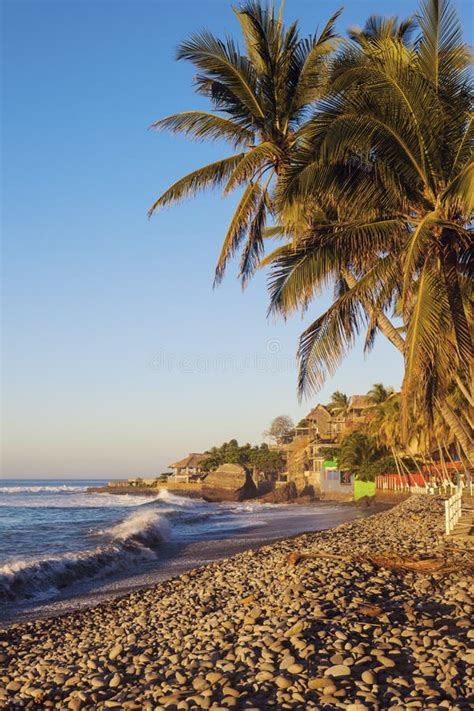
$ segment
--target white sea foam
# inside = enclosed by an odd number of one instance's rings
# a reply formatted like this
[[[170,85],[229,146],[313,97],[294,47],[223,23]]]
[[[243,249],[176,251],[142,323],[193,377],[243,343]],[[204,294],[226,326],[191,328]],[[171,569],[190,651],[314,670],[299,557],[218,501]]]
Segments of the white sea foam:
[[[136,507],[154,501],[156,497],[130,495],[116,495],[104,493],[87,493],[83,487],[67,491],[55,491],[50,487],[46,487],[38,497],[28,495],[32,492],[18,491],[2,497],[2,492],[0,488],[0,507],[29,508],[88,508],[92,507],[123,508]],[[17,496],[13,495],[18,492]]]
[[[154,497],[97,493],[88,494],[83,487],[65,486],[50,487],[7,487],[11,493],[0,498],[0,506],[43,509],[48,508],[77,509],[74,520],[78,522],[83,549],[48,555],[43,554],[32,557],[23,554],[0,567],[0,600],[11,601],[32,598],[48,598],[75,583],[104,578],[108,576],[139,569],[144,562],[151,562],[159,556],[162,543],[171,538],[177,542],[202,540],[242,533],[247,529],[267,525],[262,506],[245,503],[210,504],[202,500],[185,498],[161,489]],[[103,520],[113,518],[109,524],[92,524],[100,512],[91,517],[91,525],[84,539],[84,528],[80,529],[83,520],[87,521],[88,513],[80,514],[80,509],[86,507],[97,509],[134,507],[128,515],[117,522],[115,512],[107,512]],[[76,541],[73,523],[65,541]],[[49,513],[44,511],[42,520],[48,520]],[[58,519],[64,525],[61,512]]]
[[[135,511],[119,524],[103,531],[104,543],[89,550],[48,557],[12,561],[0,567],[0,599],[11,600],[20,598],[45,597],[80,580],[101,577],[129,568],[139,562],[156,557],[160,545],[169,535],[169,528],[166,521],[158,510]]]
[[[37,486],[10,486],[0,487],[0,493],[15,494],[49,492],[51,493],[56,492],[73,492],[84,491],[84,486],[59,485],[49,486],[39,485]]]
[[[183,497],[175,494],[165,489],[161,489],[157,496],[157,500],[170,504],[174,506],[182,507],[187,508],[194,507],[204,503],[201,499],[194,499],[187,497]]]
[[[131,541],[138,542],[144,545],[150,546],[169,538],[170,534],[170,527],[168,522],[162,511],[158,511],[148,507],[140,507],[140,509],[127,516],[123,521],[111,527],[102,533],[115,542],[125,543]]]

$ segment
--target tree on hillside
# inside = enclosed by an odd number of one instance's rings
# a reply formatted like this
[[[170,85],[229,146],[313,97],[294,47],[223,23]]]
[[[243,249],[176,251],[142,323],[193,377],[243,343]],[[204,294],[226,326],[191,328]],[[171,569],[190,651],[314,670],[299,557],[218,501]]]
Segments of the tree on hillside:
[[[258,472],[262,472],[269,475],[275,475],[285,470],[285,460],[281,453],[275,450],[271,450],[266,443],[259,446],[253,446],[248,443],[240,447],[236,439],[227,442],[223,443],[220,447],[214,447],[209,450],[206,457],[200,464],[203,470],[207,472],[215,470],[220,466],[224,464],[238,464],[250,469],[256,468]]]
[[[254,447],[249,454],[249,465],[258,472],[262,472],[267,475],[276,475],[284,471],[286,466],[286,463],[285,459],[279,451],[269,449],[268,445],[263,444],[259,447]]]
[[[201,462],[201,466],[204,471],[211,471],[219,467],[221,464],[230,463],[240,464],[244,466],[248,464],[248,455],[252,445],[248,444],[243,446],[239,446],[237,439],[233,439],[228,442],[223,443],[220,447],[213,447],[207,454],[206,458]]]
[[[293,420],[289,416],[285,415],[281,415],[274,418],[268,430],[264,432],[264,436],[276,441],[280,440],[284,436],[288,434],[294,427]]]
[[[339,460],[340,449],[339,445],[327,445],[325,446],[319,447],[318,453],[326,460]]]
[[[254,270],[263,250],[263,233],[268,217],[274,210],[271,186],[295,146],[301,141],[311,105],[323,93],[328,73],[328,59],[336,44],[334,25],[340,11],[334,14],[319,35],[315,34],[304,39],[299,36],[297,22],[286,28],[282,21],[281,10],[276,14],[273,6],[251,1],[234,10],[241,27],[245,53],[241,53],[236,43],[229,37],[221,41],[206,30],[194,34],[179,46],[176,58],[191,61],[197,71],[194,81],[196,92],[210,101],[213,112],[195,110],[178,113],[159,120],[152,127],[190,136],[198,140],[225,140],[238,152],[196,170],[177,181],[160,196],[151,208],[150,213],[208,188],[222,188],[225,195],[237,190],[243,191],[223,242],[215,273],[216,284],[222,277],[228,260],[243,245],[240,264],[240,276],[244,282]]]

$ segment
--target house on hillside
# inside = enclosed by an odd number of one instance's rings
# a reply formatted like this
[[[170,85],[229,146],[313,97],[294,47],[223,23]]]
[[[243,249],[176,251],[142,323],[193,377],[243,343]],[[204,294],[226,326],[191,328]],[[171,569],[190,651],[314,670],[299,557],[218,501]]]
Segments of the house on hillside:
[[[353,395],[350,399],[348,410],[344,413],[332,412],[323,405],[319,404],[314,407],[306,417],[305,420],[308,424],[307,432],[309,436],[323,442],[335,442],[348,430],[359,424],[365,423],[370,415],[370,411],[373,406],[369,397],[362,395]]]
[[[323,438],[328,437],[331,433],[331,429],[333,417],[328,409],[323,404],[317,404],[307,415],[305,419],[308,424],[310,436]]]
[[[354,395],[350,398],[348,418],[354,420],[363,420],[365,421],[370,411],[373,406],[373,404],[369,397],[365,395]]]
[[[202,453],[191,453],[183,459],[169,465],[169,468],[173,470],[173,474],[168,479],[168,481],[182,481],[187,482],[201,478],[205,474],[200,465],[207,455]]]
[[[323,481],[325,476],[329,480],[338,477],[333,473],[325,475],[324,458],[324,447],[339,442],[345,434],[368,421],[373,405],[369,398],[364,395],[352,395],[346,412],[332,412],[325,405],[318,403],[294,429],[279,440],[275,446],[287,459],[287,470],[282,478],[302,484],[304,476],[309,484],[308,477],[313,478],[320,488],[319,481]],[[341,480],[338,485],[344,488],[350,484]]]
[[[346,419],[346,427],[352,427],[363,424],[367,421],[370,416],[370,412],[373,407],[373,404],[367,395],[353,395],[350,400],[349,404],[349,408]]]

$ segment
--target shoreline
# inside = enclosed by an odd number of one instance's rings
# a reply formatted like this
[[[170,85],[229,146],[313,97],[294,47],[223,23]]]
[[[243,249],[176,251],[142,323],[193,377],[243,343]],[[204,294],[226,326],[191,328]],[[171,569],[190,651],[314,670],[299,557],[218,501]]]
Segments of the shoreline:
[[[133,568],[125,576],[120,569],[114,574],[89,580],[80,580],[43,600],[35,598],[4,602],[0,615],[0,631],[12,624],[18,624],[70,614],[118,599],[132,592],[144,592],[155,585],[190,571],[227,558],[247,550],[257,550],[263,546],[300,535],[333,528],[355,519],[373,515],[379,511],[388,509],[393,504],[383,504],[361,509],[352,502],[323,502],[313,501],[309,505],[300,500],[297,506],[267,504],[261,501],[263,520],[258,515],[255,523],[221,534],[217,529],[215,536],[185,542],[171,538],[162,542],[157,552],[157,557],[143,568]]]
[[[196,489],[184,487],[183,488],[162,486],[160,487],[138,487],[134,486],[126,487],[111,487],[104,485],[105,486],[91,487],[87,487],[86,493],[91,494],[93,493],[98,494],[106,493],[112,495],[121,495],[144,496],[155,497],[162,491],[166,491],[172,494],[189,498],[201,498],[201,491]]]
[[[391,553],[421,557],[453,556],[443,533],[443,507],[440,498],[416,496],[387,511],[339,525],[331,529],[283,539],[188,572],[167,581],[92,608],[50,619],[13,625],[0,632],[0,660],[5,688],[0,694],[5,709],[24,707],[87,709],[242,709],[344,709],[427,708],[468,709],[474,686],[466,673],[473,662],[471,578],[461,567],[450,575],[397,573],[362,561],[306,560],[290,568],[287,559],[292,552],[325,552],[333,555]],[[375,606],[376,616],[363,613],[362,604]],[[466,562],[468,555],[461,547],[457,558]]]
[[[358,502],[354,501],[352,494],[348,495],[335,494],[329,493],[321,494],[320,497],[300,495],[295,498],[280,501],[271,499],[268,494],[241,501],[240,503],[276,504],[314,505],[331,504],[375,507],[382,506],[393,506],[409,498],[409,493],[390,491],[377,491],[370,501]],[[104,493],[114,495],[124,495],[156,497],[162,491],[167,491],[171,494],[193,499],[203,499],[201,490],[170,487],[109,487],[105,485],[98,487],[87,487],[87,493]]]

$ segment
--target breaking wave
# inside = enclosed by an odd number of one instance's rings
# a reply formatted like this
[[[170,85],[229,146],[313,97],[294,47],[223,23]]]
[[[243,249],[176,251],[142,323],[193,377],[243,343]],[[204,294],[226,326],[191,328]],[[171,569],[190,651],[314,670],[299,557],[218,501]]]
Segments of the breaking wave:
[[[84,491],[84,486],[59,485],[55,486],[49,486],[40,485],[36,486],[8,486],[0,487],[0,493],[22,494],[23,493],[35,493],[46,492],[50,493],[57,492],[75,492]]]
[[[261,505],[243,505],[239,503],[211,504],[199,499],[185,498],[161,489],[154,498],[135,496],[85,492],[83,487],[55,486],[1,487],[0,492],[21,495],[0,497],[0,509],[7,507],[7,518],[14,511],[25,511],[35,508],[39,529],[44,539],[37,548],[32,541],[24,540],[22,551],[16,558],[3,560],[0,566],[0,603],[33,600],[45,600],[60,593],[65,594],[70,586],[142,570],[144,564],[153,564],[163,550],[163,543],[172,538],[174,543],[185,544],[238,534],[251,527],[266,525],[259,515],[263,510]],[[69,550],[47,554],[47,541],[56,534],[55,545],[69,545]],[[119,511],[126,506],[133,506],[133,510],[126,516]],[[50,521],[51,525],[50,534],[44,532]],[[120,516],[117,521],[115,509]],[[10,536],[15,537],[12,529]]]
[[[169,529],[166,519],[155,509],[140,507],[140,510],[134,512],[118,524],[97,534],[105,540],[103,544],[89,550],[42,558],[12,561],[0,567],[0,600],[14,600],[24,598],[41,598],[59,591],[78,581],[106,576],[129,568],[135,564],[156,557],[160,544],[169,537]]]

